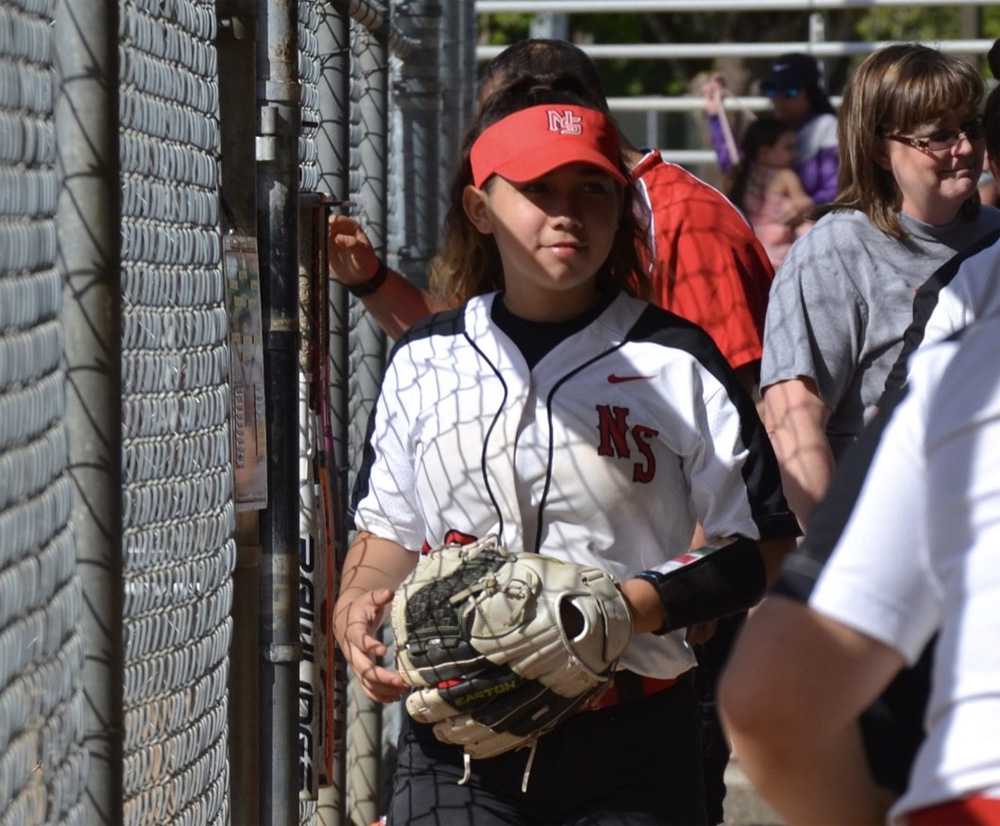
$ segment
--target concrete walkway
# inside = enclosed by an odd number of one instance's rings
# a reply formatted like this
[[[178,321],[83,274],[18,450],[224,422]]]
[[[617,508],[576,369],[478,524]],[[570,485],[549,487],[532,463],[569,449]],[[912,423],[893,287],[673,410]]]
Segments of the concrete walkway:
[[[725,819],[726,826],[783,826],[783,822],[779,817],[759,796],[739,766],[738,761],[734,758],[727,767],[725,778],[727,793],[724,803]]]

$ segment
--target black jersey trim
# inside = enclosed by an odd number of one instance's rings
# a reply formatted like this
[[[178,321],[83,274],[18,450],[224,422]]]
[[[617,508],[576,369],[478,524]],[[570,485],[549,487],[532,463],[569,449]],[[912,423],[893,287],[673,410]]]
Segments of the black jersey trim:
[[[503,513],[493,492],[487,471],[487,461],[488,447],[492,433],[506,404],[509,393],[509,389],[498,368],[486,355],[468,334],[464,333],[466,339],[470,345],[490,367],[500,382],[503,389],[503,397],[486,432],[483,444],[480,463],[485,488],[497,514],[499,525],[497,532],[502,543],[504,536],[504,522]]]
[[[381,396],[385,374],[397,354],[406,346],[422,339],[437,335],[454,337],[465,334],[465,308],[462,307],[434,314],[417,322],[399,338],[389,353],[379,383],[379,388],[375,404],[370,412],[366,429],[362,460],[353,488],[350,505],[347,515],[347,529],[352,530],[356,529],[355,518],[357,506],[370,491],[370,474],[376,455],[372,440],[378,406],[378,400]]]
[[[922,344],[926,326],[938,303],[940,291],[952,281],[963,263],[968,259],[984,251],[1000,239],[1000,230],[996,230],[984,236],[970,247],[954,255],[933,273],[916,291],[913,306],[912,320],[903,335],[903,346],[887,377],[883,393],[889,393],[905,384],[908,372],[907,367],[910,356]]]
[[[402,347],[415,341],[436,335],[449,336],[459,336],[464,334],[466,327],[465,320],[466,308],[462,307],[439,312],[415,322],[396,342],[387,361],[387,366],[393,355]]]
[[[782,491],[777,460],[753,402],[709,335],[697,325],[658,307],[649,306],[641,315],[628,333],[627,341],[652,343],[686,352],[692,356],[721,384],[729,399],[737,409],[740,421],[740,438],[748,453],[747,460],[742,464],[741,471],[752,516],[763,540],[793,537],[800,535],[797,520],[788,507]]]

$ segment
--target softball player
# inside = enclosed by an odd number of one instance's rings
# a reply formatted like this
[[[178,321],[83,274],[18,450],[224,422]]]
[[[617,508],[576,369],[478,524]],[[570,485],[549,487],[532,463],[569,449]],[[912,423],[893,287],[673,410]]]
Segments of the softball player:
[[[681,167],[664,161],[658,150],[641,150],[625,145],[622,154],[630,169],[635,201],[645,233],[652,288],[649,298],[656,304],[699,325],[707,332],[745,387],[756,393],[762,349],[765,308],[773,271],[764,250],[744,217],[722,194]],[[379,262],[369,240],[353,219],[339,215],[330,222],[330,254],[334,271],[391,337],[399,338],[410,325],[434,311],[451,309],[449,285],[433,284],[433,291],[423,291]],[[479,94],[480,102],[520,77],[576,79],[578,92],[591,107],[607,111],[598,68],[584,52],[564,40],[531,39],[513,44],[484,67]],[[700,665],[696,675],[702,697],[704,725],[703,738],[706,803],[711,823],[723,822],[724,774],[730,752],[715,711],[714,690],[716,679],[743,617],[736,615],[691,629],[688,639],[704,643],[695,648]]]
[[[493,96],[469,134],[453,193],[442,265],[465,304],[413,327],[396,345],[385,374],[353,500],[358,537],[348,555],[335,623],[338,640],[368,695],[380,701],[398,700],[405,688],[397,672],[376,664],[384,649],[374,636],[393,591],[415,564],[418,551],[450,540],[498,534],[507,547],[602,567],[614,576],[631,608],[635,635],[601,709],[580,713],[538,743],[526,792],[521,790],[526,758],[522,751],[473,762],[470,783],[457,785],[465,772],[460,748],[436,742],[429,726],[403,722],[389,823],[697,824],[705,821],[701,777],[698,708],[689,673],[696,662],[684,640],[684,627],[745,609],[759,598],[765,583],[765,561],[785,553],[797,529],[780,491],[776,463],[750,400],[711,341],[700,329],[633,296],[647,286],[636,253],[636,229],[614,123],[567,92],[517,84]],[[717,553],[685,555],[696,521]]]
[[[790,822],[876,822],[889,802],[870,782],[852,722],[904,665],[914,663],[932,635],[937,634],[930,699],[925,716],[926,738],[918,751],[906,792],[890,811],[890,822],[915,826],[962,826],[1000,824],[1000,664],[995,643],[1000,589],[997,514],[1000,491],[995,443],[1000,434],[1000,371],[996,357],[1000,318],[995,314],[942,343],[924,349],[914,355],[907,395],[884,421],[884,431],[865,433],[875,448],[871,465],[861,476],[856,505],[843,517],[837,545],[806,606],[773,598],[750,623],[723,682],[723,704],[748,773]],[[837,494],[852,480],[838,476]]]

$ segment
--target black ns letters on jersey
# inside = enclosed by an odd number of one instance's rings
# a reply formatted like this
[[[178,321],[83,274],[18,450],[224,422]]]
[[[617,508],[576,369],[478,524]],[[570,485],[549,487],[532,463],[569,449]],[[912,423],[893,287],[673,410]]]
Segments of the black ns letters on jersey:
[[[642,460],[633,464],[633,481],[639,483],[648,483],[655,477],[656,467],[655,455],[649,442],[659,434],[655,429],[639,424],[630,427],[628,421],[629,409],[617,406],[597,405],[599,438],[598,455],[626,459],[632,458],[629,436]]]

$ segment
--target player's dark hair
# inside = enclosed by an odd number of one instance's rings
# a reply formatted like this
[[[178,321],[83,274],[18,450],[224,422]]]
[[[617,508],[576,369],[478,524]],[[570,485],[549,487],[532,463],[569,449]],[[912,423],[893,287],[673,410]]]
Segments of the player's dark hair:
[[[984,110],[983,121],[986,143],[986,150],[994,166],[1000,165],[1000,84],[991,91],[987,98]],[[988,55],[989,64],[994,78],[1000,81],[1000,39],[997,39],[991,48]]]
[[[818,83],[809,85],[805,89],[806,95],[810,104],[810,111],[814,117],[821,114],[832,114],[836,115],[836,111],[826,91]]]
[[[581,96],[588,106],[607,113],[608,109],[599,72],[596,65],[590,57],[578,47],[564,40],[535,38],[516,42],[503,51],[484,66],[480,80],[479,103],[481,107],[491,95],[507,86],[522,83],[527,78],[534,78],[537,83],[545,83],[549,77],[566,75],[577,79]]]
[[[989,155],[992,166],[1000,166],[1000,86],[994,86],[992,91],[986,99],[986,104],[983,108],[983,130],[986,134],[986,154]],[[1000,38],[992,44],[986,59],[990,66],[990,71],[996,79],[1000,81]]]
[[[465,302],[471,297],[504,288],[504,278],[500,255],[494,237],[480,233],[470,222],[464,210],[463,199],[465,188],[473,182],[470,155],[472,144],[487,127],[520,110],[543,104],[564,104],[588,106],[588,101],[580,92],[580,79],[562,74],[542,84],[535,78],[529,78],[507,85],[489,97],[464,137],[460,165],[451,185],[442,249],[434,264],[431,276],[431,289],[453,304]],[[649,277],[639,258],[646,242],[637,222],[633,205],[633,187],[625,186],[621,216],[608,258],[598,275],[602,288],[627,292],[642,297],[649,295]],[[623,175],[629,177],[628,168],[620,156],[617,163]]]
[[[1000,38],[998,38],[991,47],[987,55],[987,61],[993,76],[996,80],[1000,80]]]
[[[983,122],[986,144],[986,150],[994,166],[1000,164],[1000,84],[991,91],[986,101],[983,117]]]
[[[795,133],[794,128],[772,117],[762,117],[752,121],[747,127],[741,140],[740,149],[740,161],[731,172],[728,193],[730,200],[746,214],[744,200],[752,171],[758,160],[759,151],[763,148],[774,146],[782,136],[790,132]]]

